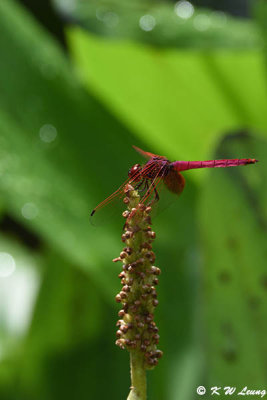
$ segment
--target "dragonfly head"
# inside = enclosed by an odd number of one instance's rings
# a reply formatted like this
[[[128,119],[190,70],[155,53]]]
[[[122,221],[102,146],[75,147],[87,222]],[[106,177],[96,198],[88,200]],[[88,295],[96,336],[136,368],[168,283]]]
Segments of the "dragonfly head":
[[[141,165],[140,164],[136,164],[132,166],[128,172],[128,174],[129,178],[130,178],[134,181],[136,182],[140,180],[141,179],[141,175],[140,173],[142,169]]]

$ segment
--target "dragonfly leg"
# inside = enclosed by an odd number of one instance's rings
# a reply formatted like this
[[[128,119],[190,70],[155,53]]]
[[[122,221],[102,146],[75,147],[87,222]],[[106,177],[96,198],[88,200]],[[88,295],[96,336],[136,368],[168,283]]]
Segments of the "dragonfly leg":
[[[137,188],[140,194],[142,195],[142,196],[147,194],[148,193],[150,192],[148,191],[149,189],[148,181],[145,178],[143,182],[142,181],[143,185],[140,189],[139,187],[139,189]]]
[[[153,183],[153,187],[155,195],[155,201],[158,201],[159,199],[159,195],[155,185]]]
[[[150,202],[149,201],[148,206],[152,205],[153,203],[158,201],[159,200],[159,196],[158,192],[154,183],[152,182],[151,184],[153,189],[154,195],[154,196]]]
[[[144,179],[142,179],[140,183],[136,186],[135,185],[135,189],[141,192],[144,191],[145,187],[146,189],[146,180]],[[142,186],[143,184],[143,188]]]

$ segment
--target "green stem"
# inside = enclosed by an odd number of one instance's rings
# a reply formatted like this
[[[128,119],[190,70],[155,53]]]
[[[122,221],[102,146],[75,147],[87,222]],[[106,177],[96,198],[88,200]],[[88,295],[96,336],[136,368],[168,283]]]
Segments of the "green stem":
[[[130,350],[130,355],[131,377],[131,390],[128,396],[127,400],[146,400],[146,370],[144,364],[144,358],[143,354],[140,353],[135,350],[131,351]]]

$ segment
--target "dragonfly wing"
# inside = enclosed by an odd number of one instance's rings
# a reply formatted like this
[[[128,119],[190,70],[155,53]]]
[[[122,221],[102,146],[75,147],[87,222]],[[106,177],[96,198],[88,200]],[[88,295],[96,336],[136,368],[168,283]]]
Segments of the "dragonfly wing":
[[[132,147],[139,153],[144,157],[148,159],[155,158],[153,157],[161,158],[165,159],[165,157],[159,156],[155,154],[148,152],[145,151],[141,149],[136,146],[133,145]]]
[[[173,169],[174,170],[170,170],[166,177],[163,178],[165,184],[169,191],[173,193],[178,195],[181,194],[184,188],[185,184],[185,180],[183,176],[180,173]]]
[[[119,217],[116,219],[120,220],[119,216],[123,213],[123,201],[124,193],[123,189],[120,188],[112,194],[96,207],[92,211],[90,215],[90,219],[91,225],[95,226],[108,225],[109,223],[113,223],[116,216]]]
[[[122,200],[125,194],[124,192],[125,186],[129,183],[131,183],[134,187],[138,182],[139,180],[137,175],[141,173],[139,172],[134,175],[135,180],[136,178],[136,182],[131,182],[133,178],[134,177],[128,177],[122,185],[114,192],[100,203],[92,210],[90,214],[92,225],[99,225],[98,221],[100,221],[100,226],[107,218],[108,220],[108,214],[113,207],[116,209],[122,208],[123,202]],[[121,204],[121,206],[117,207],[117,204]]]

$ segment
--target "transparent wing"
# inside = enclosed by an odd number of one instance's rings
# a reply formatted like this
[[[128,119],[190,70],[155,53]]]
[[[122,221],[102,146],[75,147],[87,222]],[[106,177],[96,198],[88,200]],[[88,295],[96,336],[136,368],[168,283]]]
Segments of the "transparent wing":
[[[166,157],[157,155],[149,152],[147,152],[141,149],[134,145],[132,147],[140,154],[145,158],[150,159],[156,157],[154,158],[159,158],[166,159]]]
[[[113,221],[117,217],[119,221],[121,213],[128,208],[123,202],[125,186],[129,183],[140,193],[140,203],[147,205],[151,205],[154,210],[156,204],[160,198],[160,193],[164,187],[163,182],[173,194],[175,191],[175,180],[180,179],[180,183],[183,178],[178,172],[174,171],[174,174],[168,179],[163,178],[165,165],[160,169],[156,163],[154,164],[145,165],[141,172],[137,173],[136,176],[129,178],[113,193],[103,201],[92,211],[90,220],[93,226],[98,226],[105,225]],[[145,178],[150,175],[155,177],[153,179]]]

